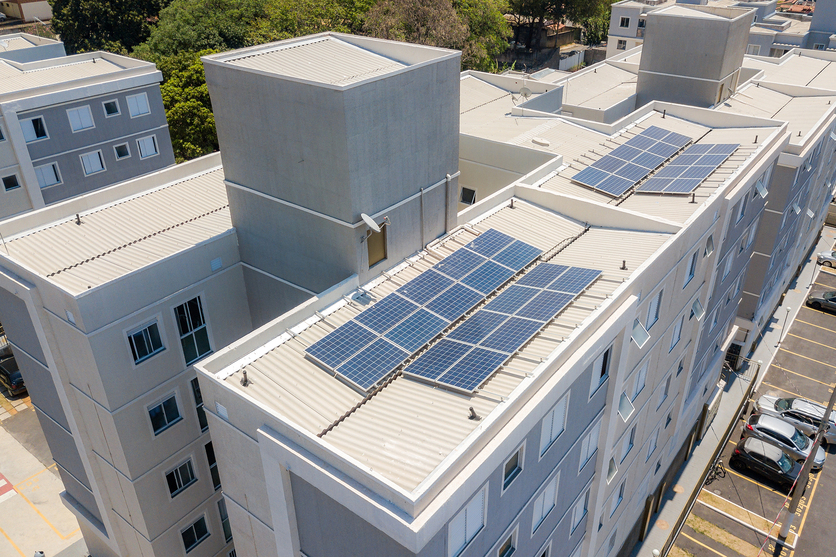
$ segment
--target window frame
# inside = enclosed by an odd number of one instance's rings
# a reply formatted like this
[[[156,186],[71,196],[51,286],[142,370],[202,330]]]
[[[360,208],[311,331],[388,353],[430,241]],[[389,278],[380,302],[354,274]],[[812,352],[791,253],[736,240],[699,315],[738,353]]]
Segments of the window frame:
[[[685,315],[683,314],[678,320],[674,322],[674,326],[671,338],[671,343],[669,349],[669,353],[672,352],[679,343],[681,339],[682,334],[682,330],[684,326]]]
[[[620,28],[629,28],[630,26],[631,18],[627,16],[620,16],[619,27]]]
[[[117,161],[128,159],[132,156],[129,143],[127,142],[116,145],[113,146],[114,156]],[[118,147],[122,147],[124,146],[128,154],[120,157],[117,150]]]
[[[149,320],[144,321],[142,325],[130,328],[124,331],[125,337],[128,344],[129,354],[134,357],[133,362],[135,367],[159,353],[165,351],[166,347],[163,340],[165,337],[164,330],[160,322],[159,316],[156,316]],[[136,359],[135,355],[137,354],[132,341],[134,335],[147,329],[155,324],[157,328],[157,332],[161,345],[160,347],[150,352],[142,358]]]
[[[224,497],[221,497],[217,502],[218,509],[221,525],[221,531],[224,535],[225,543],[230,543],[233,539],[228,511]],[[229,534],[227,536],[227,529],[229,530]]]
[[[504,534],[500,539],[501,541],[497,546],[496,557],[510,557],[516,553],[519,544],[518,541],[518,536],[519,524],[515,524],[510,530],[505,532],[508,534],[507,538]],[[511,542],[506,551],[501,551],[507,542]]]
[[[656,410],[658,411],[662,406],[669,396],[672,380],[673,376],[669,372],[666,376],[664,383],[664,387],[660,391],[659,398],[657,402]]]
[[[546,414],[541,421],[541,431],[539,453],[539,461],[548,453],[551,448],[566,429],[566,420],[570,398],[571,391],[564,394],[561,398]],[[554,432],[555,417],[557,416],[557,411],[561,404],[563,404],[562,415],[562,421],[559,432],[555,435]],[[544,448],[544,442],[546,431],[546,427],[547,419],[549,419],[548,442]]]
[[[622,39],[617,39],[616,49],[619,50],[626,50],[626,40]]]
[[[153,403],[146,405],[146,412],[149,417],[149,423],[153,437],[157,437],[164,432],[170,429],[175,425],[183,421],[183,417],[178,399],[179,397],[177,391],[175,390],[156,400]],[[155,431],[153,420],[151,417],[151,410],[158,407],[161,407],[163,412],[163,416],[165,416],[165,410],[164,403],[174,398],[178,416],[171,421],[167,421],[165,425],[159,429]]]
[[[634,424],[624,435],[620,443],[620,448],[621,452],[620,459],[620,463],[623,463],[632,451],[632,450],[635,445],[635,441],[637,430],[637,424]]]
[[[465,205],[470,206],[474,205],[477,201],[477,190],[463,186],[460,186],[460,195],[459,202]],[[472,196],[469,196],[471,201],[465,201],[465,190],[472,192]]]
[[[649,438],[649,440],[652,440],[652,443],[648,443],[648,450],[646,454],[646,458],[645,462],[648,462],[658,446],[659,428],[656,428]]]
[[[181,351],[187,367],[213,353],[211,332],[202,301],[203,291],[172,307],[172,312],[180,343]],[[183,307],[187,307],[192,300],[197,300],[202,322],[200,325],[191,329],[185,333],[182,333],[180,327],[180,319],[178,315],[178,308]],[[198,348],[197,339],[195,332],[203,328],[206,333],[206,338],[209,348],[207,352],[201,354]],[[191,360],[187,359],[183,341],[190,336],[194,338],[196,357]],[[191,327],[191,313],[187,312],[189,319],[189,324]]]
[[[653,326],[659,321],[661,314],[662,300],[664,293],[664,288],[660,288],[659,290],[650,300],[647,307],[646,320],[644,326],[645,330],[649,333]],[[651,322],[651,312],[653,318]]]
[[[13,191],[22,187],[19,179],[17,173],[12,173],[12,174],[5,176],[0,177],[0,182],[2,182],[3,187],[4,191]],[[10,179],[14,180],[14,185],[10,187],[5,182]]]
[[[598,444],[600,440],[600,436],[602,420],[599,420],[589,428],[581,441],[581,452],[579,460],[578,474],[585,467],[596,453],[598,449]],[[596,437],[594,447],[590,442],[594,431]],[[584,444],[586,444],[586,450],[584,455]]]
[[[39,178],[38,181],[39,189],[44,189],[56,186],[63,184],[60,168],[57,161],[38,166],[33,168],[36,174],[36,178],[38,178],[38,170],[44,168],[48,167],[52,167],[57,182],[49,184],[41,185]]]
[[[557,498],[559,491],[560,470],[557,470],[544,481],[538,488],[532,500],[532,524],[531,535],[533,536],[555,508],[556,508]],[[550,508],[546,509],[546,501],[545,497],[548,489],[552,482],[555,486]],[[537,518],[535,514],[538,500],[542,495],[543,499],[543,510],[538,520],[535,522]]]
[[[468,501],[450,521],[447,526],[448,531],[447,542],[447,553],[448,557],[457,557],[463,553],[479,535],[485,530],[488,504],[488,492],[489,482],[486,482]],[[471,504],[477,501],[480,496],[482,502],[481,523],[478,529],[468,539],[467,524],[467,512]],[[451,534],[454,526],[454,522],[463,516],[464,535],[465,541],[461,547],[455,548],[451,545],[454,538]]]
[[[603,384],[607,381],[612,363],[612,353],[614,344],[610,344],[605,350],[600,353],[586,369],[592,369],[589,399],[591,399],[599,390]],[[599,360],[600,362],[600,371],[597,371]]]
[[[195,410],[197,415],[198,423],[201,428],[201,433],[208,431],[208,422],[206,415],[204,403],[200,387],[198,378],[194,377],[189,382],[192,393],[192,397],[195,403]]]
[[[90,105],[84,105],[66,109],[68,119],[71,131],[74,134],[97,128],[95,122]],[[86,113],[90,120],[90,125],[76,129],[73,124],[73,117],[69,114],[81,111],[86,108]],[[78,121],[83,124],[81,116]]]
[[[215,491],[219,490],[222,486],[216,457],[212,441],[210,441],[204,444],[204,450],[208,467],[210,471],[210,479],[212,480],[212,484]],[[210,461],[210,450],[212,458]],[[215,477],[217,474],[217,482]]]
[[[571,536],[589,513],[590,488],[587,488],[576,500],[572,506],[571,522],[570,527],[570,534]],[[580,507],[582,503],[582,511],[580,516],[576,517],[576,512]]]
[[[79,154],[79,159],[81,163],[83,173],[85,178],[106,171],[107,169],[102,151],[99,149],[90,152]],[[88,157],[92,155],[98,155],[98,159],[101,166],[101,168],[88,173],[87,171],[87,167],[85,163],[85,157]]]
[[[102,101],[102,107],[105,118],[110,118],[122,115],[121,108],[118,98]],[[106,105],[110,103],[115,103],[117,111],[112,114],[108,114]]]
[[[624,498],[626,490],[626,477],[619,486],[618,491],[614,493],[613,498],[610,505],[610,511],[609,516],[611,519],[619,507]]]
[[[150,115],[152,111],[151,110],[150,104],[147,93],[143,91],[143,92],[132,95],[126,96],[126,102],[129,111],[129,115],[131,119],[138,118]],[[145,101],[145,105],[148,111],[135,114],[131,108],[131,99],[141,98],[139,97],[144,97]]]
[[[520,475],[523,471],[525,466],[525,453],[526,441],[524,440],[504,463],[502,468],[503,478],[500,495],[503,495]],[[517,459],[517,463],[515,468],[513,469],[509,475],[506,469],[508,465],[516,456]]]
[[[142,137],[136,139],[137,147],[137,151],[139,155],[139,160],[144,160],[152,158],[160,155],[159,145],[157,141],[156,134],[151,134],[151,135]],[[150,139],[154,146],[155,152],[152,154],[142,155],[142,145],[140,142],[144,141]]]
[[[632,380],[632,384],[629,398],[630,402],[634,402],[638,396],[644,389],[646,385],[646,378],[650,362],[650,358],[648,356],[641,365],[637,366],[636,370],[631,378]],[[639,388],[638,381],[639,377],[643,380]]]
[[[25,131],[21,128],[24,133],[24,141],[26,145],[42,141],[45,141],[50,139],[48,128],[46,125],[43,115],[38,115],[40,116],[36,116],[20,120],[21,123],[26,122],[32,123],[36,120],[40,120],[45,134],[43,137],[39,137],[36,135],[34,139],[30,140],[26,140],[26,135]],[[32,124],[33,132],[37,134],[34,124]]]
[[[163,474],[165,481],[172,499],[184,491],[198,480],[194,470],[191,454],[189,457]],[[180,472],[182,467],[187,467],[191,475],[191,479],[183,484]],[[171,489],[168,478],[169,475],[174,475],[178,488],[173,491]]]
[[[698,263],[698,259],[699,249],[692,254],[691,258],[688,263],[687,269],[687,273],[686,278],[683,285],[683,289],[688,286],[695,276]]]
[[[208,527],[205,513],[202,513],[196,520],[192,522],[185,528],[180,531],[182,541],[184,545],[185,553],[187,554],[193,550],[209,537],[211,536],[211,532]],[[205,529],[206,533],[198,539],[197,532],[195,529],[195,542],[190,546],[186,547],[186,541],[183,534],[190,529],[193,529],[200,521],[203,521],[203,528]]]
[[[1,125],[0,128],[0,143],[6,141],[6,137],[3,131],[3,127]]]

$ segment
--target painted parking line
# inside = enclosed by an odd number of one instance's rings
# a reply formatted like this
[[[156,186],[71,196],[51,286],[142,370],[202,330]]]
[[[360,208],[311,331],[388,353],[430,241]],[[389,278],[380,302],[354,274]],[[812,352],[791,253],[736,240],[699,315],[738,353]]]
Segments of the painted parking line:
[[[781,366],[778,364],[774,364],[774,367],[784,372],[787,372],[805,379],[811,381],[818,383],[825,386],[829,388],[834,387],[834,384],[826,383],[808,376]]]
[[[813,344],[815,344],[836,351],[836,347],[829,344],[826,344],[809,339],[792,333],[788,333],[787,336],[791,336]]]
[[[800,539],[807,517],[812,506],[812,502],[816,492],[818,486],[820,482],[820,475],[817,475],[814,480],[814,484],[809,498],[805,507],[799,527],[796,533],[796,540]],[[792,557],[795,553],[795,549],[790,553],[790,557]]]
[[[813,358],[787,350],[781,347],[779,350],[798,357],[811,361],[830,368],[836,369],[836,366]]]
[[[21,557],[26,557],[19,547],[15,544],[7,533],[1,528],[0,527],[0,532],[18,553]]]
[[[787,495],[770,487],[765,485],[735,471],[729,467],[727,471],[760,487],[773,493],[783,496]]]
[[[833,313],[818,309],[808,306],[804,305],[801,309],[805,309],[810,311],[815,312],[826,315],[833,315]]]
[[[836,330],[832,329],[813,323],[808,322],[797,318],[793,321],[796,322],[801,323],[815,327],[836,334]]]
[[[26,496],[21,490],[15,490],[22,498],[35,512],[54,532],[60,539],[65,540],[69,539],[79,531],[79,529],[74,530],[66,535],[61,533],[47,518]],[[28,483],[34,478],[56,465],[54,464],[49,467],[45,468],[19,483],[15,487],[21,486]]]
[[[827,404],[812,399],[808,397],[805,397],[799,394],[782,387],[777,386],[769,383],[765,381],[762,381],[762,385],[765,385],[771,388],[777,389],[791,395],[809,400],[818,404],[822,406],[827,406]]]
[[[729,557],[725,555],[706,545],[685,533],[684,532],[680,532],[681,535],[693,542],[701,546],[715,554],[721,557]]]

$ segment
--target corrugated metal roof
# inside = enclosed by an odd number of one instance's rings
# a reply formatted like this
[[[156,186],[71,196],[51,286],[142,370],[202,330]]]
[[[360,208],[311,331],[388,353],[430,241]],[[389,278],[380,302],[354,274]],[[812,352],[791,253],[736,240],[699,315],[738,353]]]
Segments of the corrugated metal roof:
[[[605,63],[597,66],[592,70],[560,83],[563,87],[563,104],[581,106],[597,109],[605,109],[635,94],[636,90],[637,75],[629,71],[623,70],[612,65]]]
[[[185,249],[232,228],[224,184],[222,169],[216,169],[119,202],[98,208],[81,215],[81,225],[72,217],[7,240],[4,247],[10,257],[75,294],[104,283]]]
[[[125,69],[100,57],[88,60],[80,61],[67,64],[59,64],[39,69],[22,71],[4,61],[0,60],[0,94],[20,91],[37,87],[52,85],[113,73]],[[56,61],[63,60],[59,57]]]
[[[463,114],[473,109],[505,97],[510,97],[510,92],[502,89],[477,78],[468,75],[461,79],[460,92],[460,113]]]
[[[334,85],[349,85],[372,77],[384,75],[406,67],[403,63],[377,54],[331,36],[324,37],[271,47],[253,53],[249,52],[244,56],[227,60],[229,64],[271,73],[278,75]]]
[[[9,51],[20,50],[36,46],[34,43],[23,37],[17,36],[16,37],[6,38],[0,37],[0,50],[5,51]]]

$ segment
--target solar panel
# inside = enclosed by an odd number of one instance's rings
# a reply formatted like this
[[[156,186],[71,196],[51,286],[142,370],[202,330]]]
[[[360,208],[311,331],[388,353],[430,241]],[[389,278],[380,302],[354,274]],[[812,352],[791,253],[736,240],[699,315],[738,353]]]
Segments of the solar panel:
[[[640,191],[645,192],[660,192],[666,189],[667,186],[671,183],[672,179],[670,178],[651,177],[644,183],[640,189]]]
[[[427,350],[406,368],[405,373],[434,380],[442,374],[474,347],[446,339],[442,339]]]
[[[362,350],[342,365],[338,366],[336,371],[363,390],[367,390],[391,372],[391,370],[406,359],[409,354],[405,351],[395,346],[383,338],[379,339]]]
[[[731,144],[696,144],[689,147],[635,191],[644,193],[690,194],[729,157],[739,145]]]
[[[504,314],[488,311],[481,309],[472,316],[448,335],[447,338],[475,345],[491,334],[498,326],[507,320],[509,316]]]
[[[417,310],[419,306],[394,293],[385,297],[355,317],[354,320],[364,325],[370,329],[378,333],[383,333],[402,320]]]
[[[453,280],[431,269],[430,269],[411,280],[395,292],[420,305],[424,304],[441,292],[453,284]]]
[[[515,272],[492,261],[487,261],[461,280],[461,284],[469,286],[484,295],[491,293],[513,276]]]
[[[573,180],[591,187],[595,187],[610,175],[609,173],[598,169],[594,167],[588,167],[572,177]],[[616,168],[620,167],[623,163],[616,165]]]
[[[503,323],[489,336],[479,344],[480,346],[511,354],[515,352],[522,346],[538,331],[543,327],[544,323],[541,321],[537,321],[516,317],[512,317]]]
[[[467,245],[469,249],[477,253],[486,257],[491,257],[516,240],[512,237],[493,229],[489,229],[481,234]]]
[[[550,321],[556,315],[562,311],[576,296],[567,293],[545,290],[542,291],[522,308],[516,312],[517,316],[536,320],[542,322]]]
[[[460,279],[487,260],[487,259],[476,253],[464,248],[458,250],[434,266],[433,269],[437,270],[454,279]]]
[[[508,355],[476,347],[457,362],[441,376],[436,380],[440,383],[466,391],[471,392],[484,382],[508,357]]]
[[[509,315],[513,314],[521,307],[539,293],[539,289],[513,284],[486,305],[484,309]]]
[[[385,335],[385,337],[411,354],[428,342],[445,328],[448,324],[447,320],[442,319],[423,309],[419,309],[418,311],[396,326]]]
[[[615,197],[619,197],[631,187],[633,186],[635,182],[631,180],[613,175],[610,175],[601,182],[596,188]]]
[[[664,141],[662,142],[673,145],[677,147],[682,147],[686,145],[690,142],[691,138],[684,135],[673,132],[671,132],[661,140]]]
[[[601,273],[601,271],[576,267],[572,267],[545,288],[549,290],[569,293],[577,295],[588,287]]]
[[[542,253],[542,250],[521,241],[517,240],[492,257],[492,260],[516,271],[518,271],[526,266]]]
[[[483,295],[458,283],[457,283],[434,299],[425,306],[427,309],[450,321],[453,321],[465,313],[483,299]]]
[[[308,354],[327,366],[334,368],[347,360],[354,354],[374,340],[377,335],[353,321],[349,321],[336,329],[306,349]]]
[[[528,272],[519,280],[514,285],[537,287],[538,288],[544,288],[553,281],[570,267],[548,263],[541,263]]]

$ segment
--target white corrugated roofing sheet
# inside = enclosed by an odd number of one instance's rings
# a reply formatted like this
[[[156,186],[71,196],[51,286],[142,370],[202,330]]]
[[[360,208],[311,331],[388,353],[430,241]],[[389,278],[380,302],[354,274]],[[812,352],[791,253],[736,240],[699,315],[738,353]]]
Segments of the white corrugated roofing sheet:
[[[0,59],[0,94],[20,91],[37,87],[53,85],[116,72],[125,69],[100,57],[95,59],[51,66],[45,68],[22,71]],[[56,61],[61,61],[60,57]]]
[[[334,37],[328,36],[269,48],[260,51],[250,52],[243,57],[226,60],[230,64],[283,76],[334,85],[347,85],[396,71],[407,66],[402,63],[356,46]]]
[[[72,293],[77,294],[183,250],[232,228],[222,170],[216,169],[119,202],[81,214],[81,225],[72,217],[5,241],[5,249],[10,257]]]
[[[36,46],[34,43],[23,37],[18,36],[16,37],[6,38],[0,37],[0,51],[4,52],[9,51],[20,50]]]

